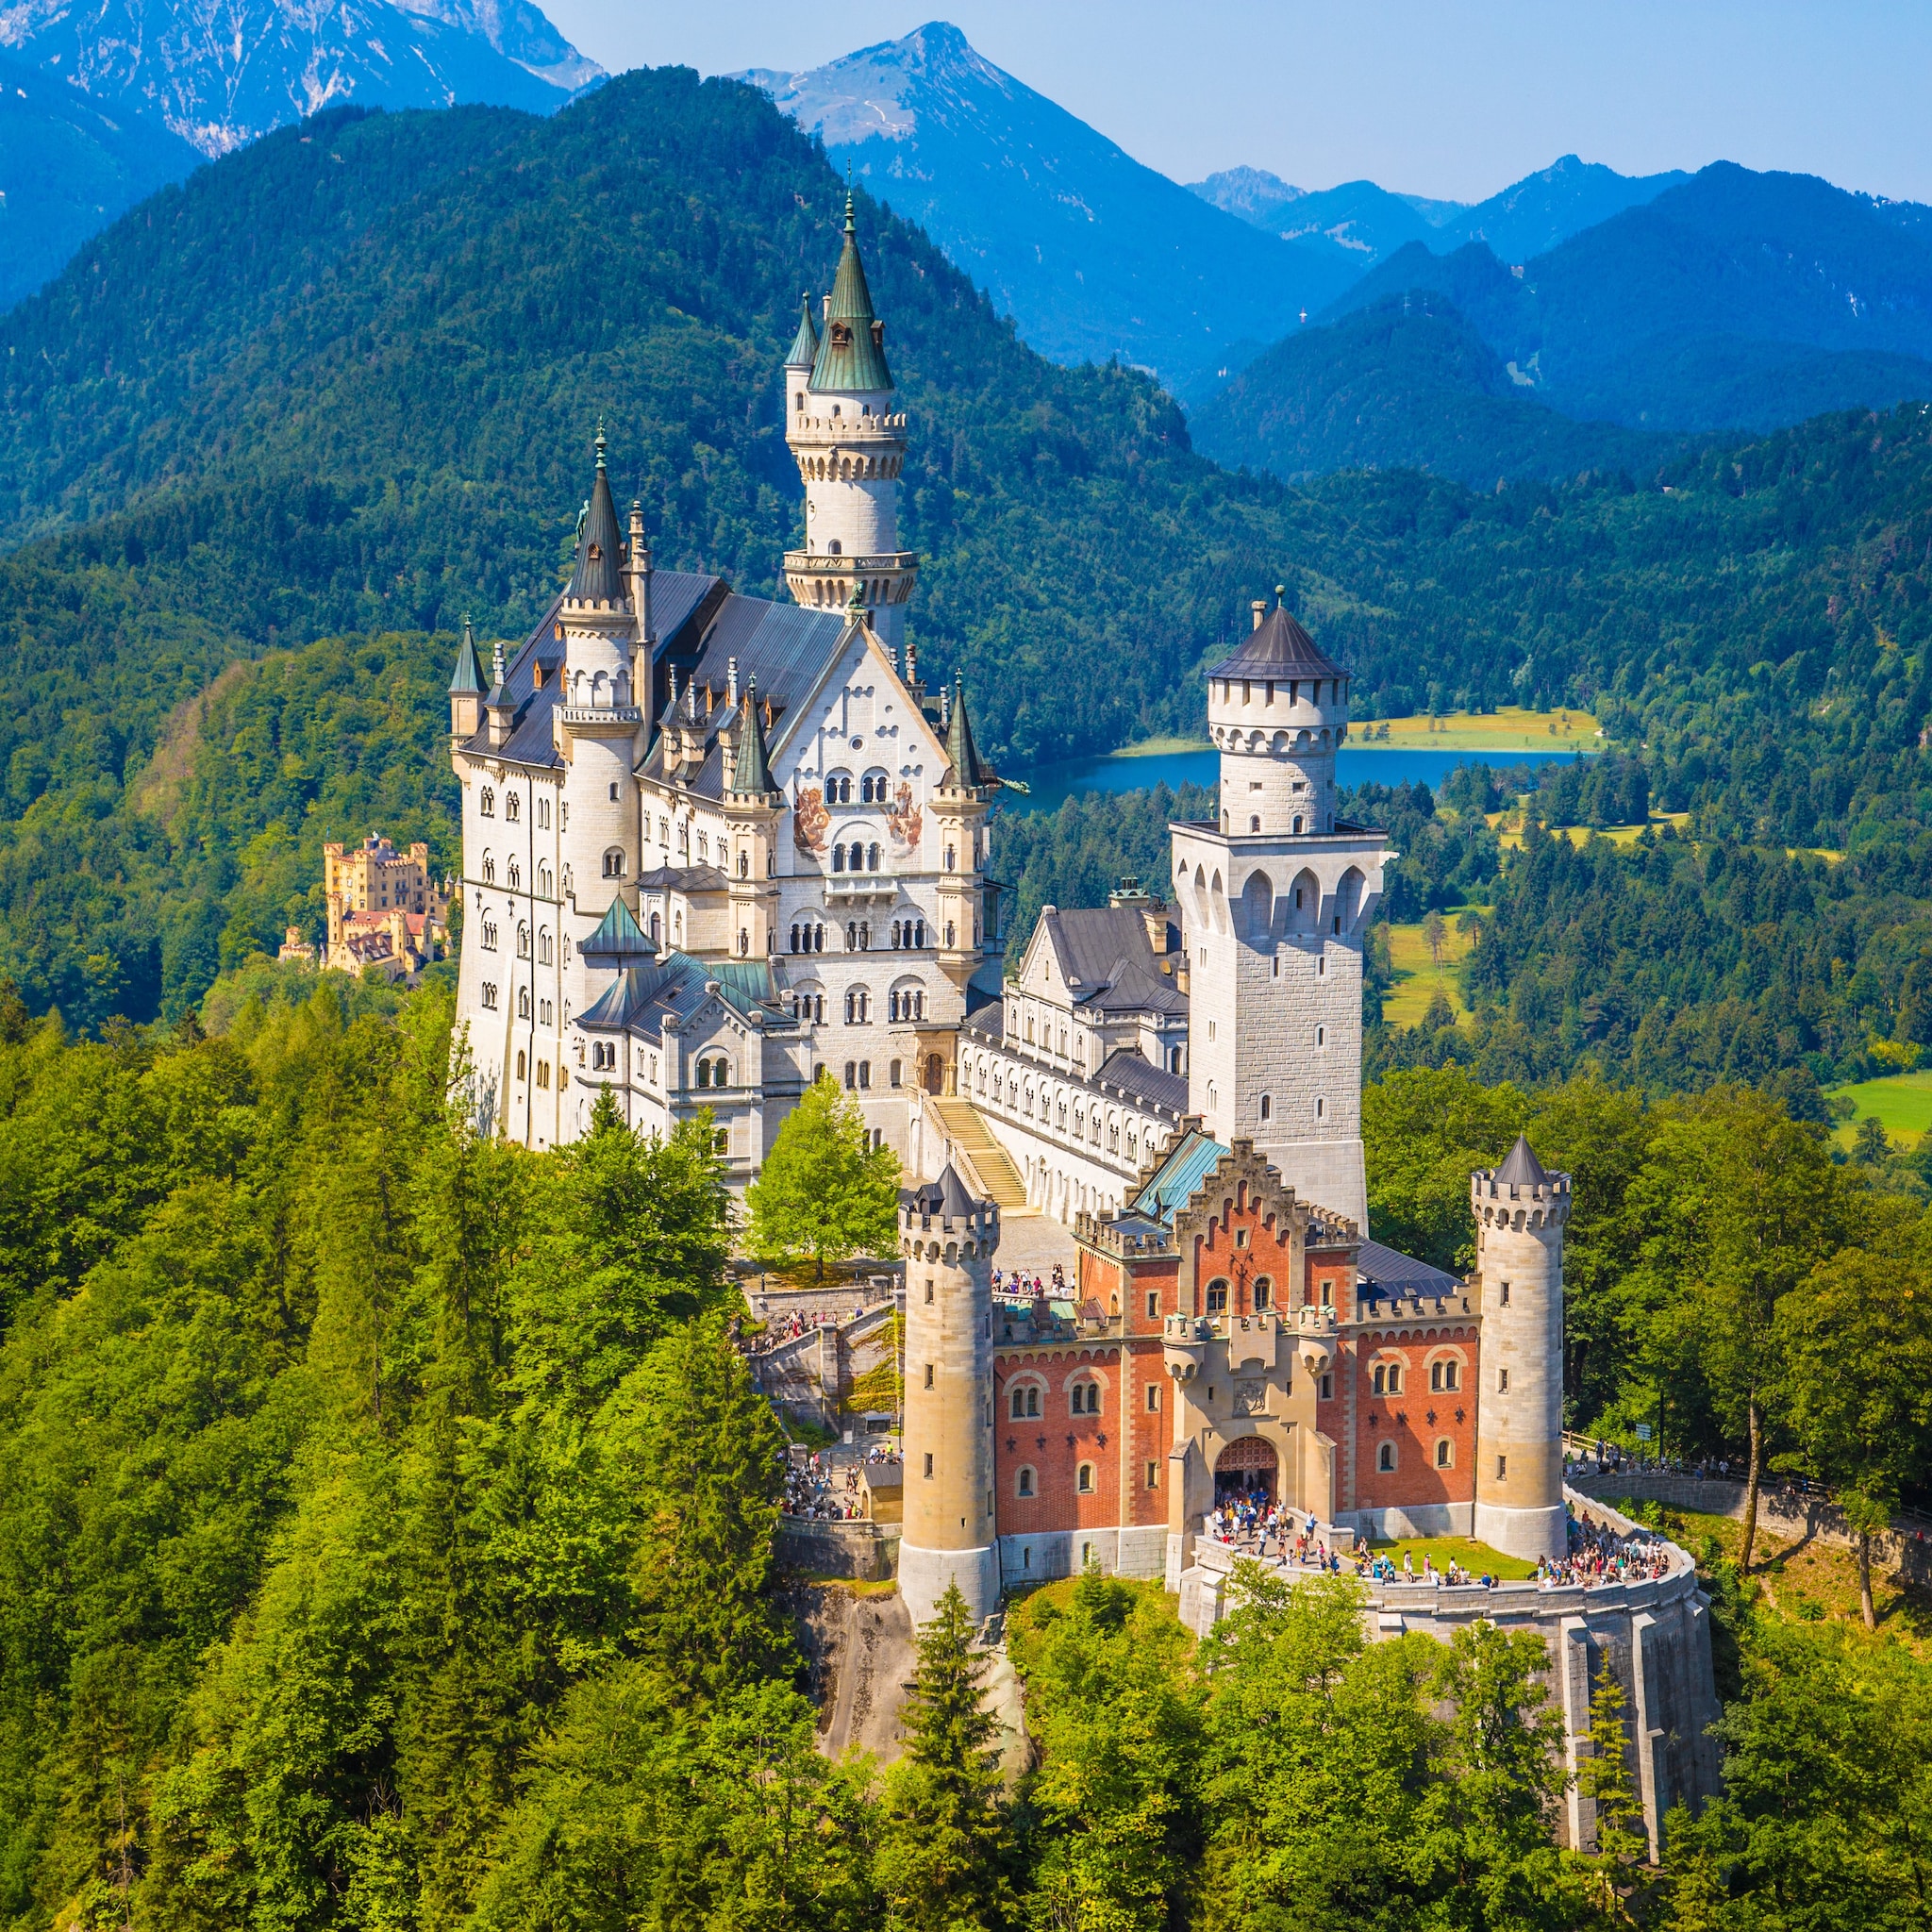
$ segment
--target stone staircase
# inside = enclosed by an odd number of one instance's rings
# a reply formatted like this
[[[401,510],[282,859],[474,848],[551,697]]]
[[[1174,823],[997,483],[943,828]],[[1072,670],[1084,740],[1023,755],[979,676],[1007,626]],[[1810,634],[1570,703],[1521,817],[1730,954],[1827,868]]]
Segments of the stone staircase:
[[[959,1098],[945,1099],[927,1096],[923,1103],[941,1123],[953,1144],[955,1156],[973,1171],[960,1177],[1000,1208],[1003,1218],[1035,1216],[1038,1210],[1028,1204],[1024,1183],[1016,1166],[972,1103]]]

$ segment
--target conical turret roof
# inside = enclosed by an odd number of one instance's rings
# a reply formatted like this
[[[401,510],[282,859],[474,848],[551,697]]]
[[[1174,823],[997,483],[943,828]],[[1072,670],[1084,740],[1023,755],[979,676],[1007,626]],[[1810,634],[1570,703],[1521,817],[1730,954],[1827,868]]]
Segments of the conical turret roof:
[[[912,1213],[938,1216],[949,1221],[970,1219],[976,1213],[980,1205],[965,1186],[952,1164],[948,1162],[937,1179],[919,1183],[902,1197]]]
[[[848,192],[841,254],[827,309],[825,333],[817,349],[810,384],[812,391],[891,391],[894,386],[883,349],[883,325],[874,315],[870,291],[857,243],[853,196]]]
[[[1524,1137],[1520,1134],[1505,1162],[1494,1175],[1499,1184],[1541,1186],[1547,1183],[1549,1176]]]
[[[1278,602],[1229,658],[1208,667],[1208,677],[1257,677],[1281,680],[1345,677],[1349,673],[1322,651],[1300,623]]]
[[[749,685],[742,708],[741,724],[729,789],[731,794],[739,796],[764,796],[772,791],[767,750],[754,679]]]
[[[801,308],[798,327],[784,364],[788,368],[812,368],[816,362],[819,346],[819,339],[812,316],[810,292],[806,291],[801,296]]]
[[[977,752],[968,715],[962,680],[956,675],[945,750],[950,763],[949,782],[967,788],[979,788],[991,783],[993,775]]]
[[[475,642],[473,625],[466,616],[449,691],[450,695],[484,693],[488,688]]]
[[[601,424],[596,438],[596,467],[588,513],[579,535],[575,564],[567,597],[574,602],[610,604],[621,601],[624,594],[622,569],[622,538],[606,466],[607,442]]]

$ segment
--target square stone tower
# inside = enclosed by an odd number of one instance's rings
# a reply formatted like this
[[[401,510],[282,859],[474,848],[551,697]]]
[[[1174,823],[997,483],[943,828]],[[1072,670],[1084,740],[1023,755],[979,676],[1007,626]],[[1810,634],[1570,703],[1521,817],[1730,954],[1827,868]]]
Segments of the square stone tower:
[[[1366,1184],[1360,1129],[1362,951],[1390,854],[1383,832],[1336,820],[1335,755],[1347,735],[1349,674],[1324,654],[1280,602],[1255,606],[1255,627],[1235,654],[1208,670],[1210,734],[1222,753],[1218,819],[1173,824],[1174,896],[1182,910],[1190,985],[1189,1105],[1215,1141],[1249,1140],[1299,1196],[1366,1226]]]

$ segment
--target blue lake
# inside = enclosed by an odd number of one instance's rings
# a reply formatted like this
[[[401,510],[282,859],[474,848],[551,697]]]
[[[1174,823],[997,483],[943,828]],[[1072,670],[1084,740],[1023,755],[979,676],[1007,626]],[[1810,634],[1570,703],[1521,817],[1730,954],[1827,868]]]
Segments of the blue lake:
[[[1118,754],[1042,767],[1019,774],[1031,786],[1030,795],[1006,794],[1006,808],[1015,810],[1054,810],[1073,792],[1149,789],[1162,781],[1174,789],[1185,783],[1212,786],[1218,779],[1219,754],[1209,747],[1171,753],[1141,756]],[[1422,781],[1435,790],[1460,765],[1484,761],[1495,768],[1565,761],[1579,756],[1576,752],[1482,751],[1345,747],[1337,756],[1337,783],[1345,788],[1371,782],[1391,785]]]

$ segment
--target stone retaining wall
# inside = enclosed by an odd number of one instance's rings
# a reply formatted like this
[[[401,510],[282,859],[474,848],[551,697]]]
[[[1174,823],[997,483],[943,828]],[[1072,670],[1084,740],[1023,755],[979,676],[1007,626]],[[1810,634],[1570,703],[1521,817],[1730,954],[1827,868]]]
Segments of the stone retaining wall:
[[[899,1525],[882,1525],[866,1520],[824,1521],[781,1516],[774,1541],[774,1557],[781,1569],[819,1575],[845,1577],[862,1581],[887,1581],[897,1575]]]

